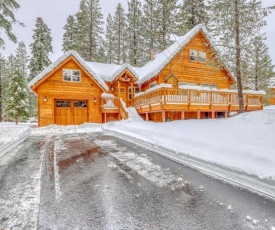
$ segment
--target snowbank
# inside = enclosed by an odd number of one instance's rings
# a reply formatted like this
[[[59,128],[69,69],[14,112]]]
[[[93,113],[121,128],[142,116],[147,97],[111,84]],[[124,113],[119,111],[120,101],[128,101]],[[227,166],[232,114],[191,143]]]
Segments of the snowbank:
[[[274,140],[275,134],[275,109],[270,108],[265,110],[247,113],[227,119],[203,120],[194,120],[176,121],[164,123],[160,123],[146,122],[135,119],[131,119],[131,112],[129,120],[104,124],[104,129],[114,131],[141,141],[150,143],[153,146],[160,147],[167,150],[171,150],[176,155],[189,160],[188,163],[207,171],[214,173],[220,176],[267,194],[272,194],[275,198],[275,144]]]
[[[8,151],[13,147],[23,141],[29,136],[30,132],[30,124],[21,124],[17,125],[14,123],[4,122],[0,122],[0,158]]]

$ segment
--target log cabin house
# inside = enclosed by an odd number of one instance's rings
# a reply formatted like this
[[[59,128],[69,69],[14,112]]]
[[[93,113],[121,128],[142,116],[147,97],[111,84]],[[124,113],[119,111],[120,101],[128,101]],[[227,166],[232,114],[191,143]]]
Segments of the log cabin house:
[[[238,110],[238,97],[236,91],[229,88],[237,82],[225,66],[218,68],[213,68],[209,63],[214,60],[213,54],[210,50],[212,43],[203,25],[198,25],[161,53],[151,57],[150,61],[142,67],[133,67],[128,64],[119,65],[90,62],[86,62],[74,51],[67,52],[31,81],[28,85],[38,96],[38,118],[39,126],[54,124],[62,125],[79,124],[86,122],[104,123],[110,121],[128,118],[127,107],[135,107],[137,111],[144,120],[161,121],[196,118],[215,118],[220,116],[227,117],[229,112]],[[245,111],[259,110],[263,108],[263,98],[264,92],[244,91]]]

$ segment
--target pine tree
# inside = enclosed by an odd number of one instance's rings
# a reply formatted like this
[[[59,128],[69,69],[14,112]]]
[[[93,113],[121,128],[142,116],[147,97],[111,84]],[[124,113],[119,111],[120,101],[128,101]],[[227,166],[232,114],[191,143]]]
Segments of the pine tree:
[[[6,108],[5,106],[7,118],[14,120],[18,125],[18,121],[27,119],[29,115],[28,105],[29,105],[27,88],[26,84],[26,80],[23,73],[17,70],[16,70],[12,78],[8,88],[8,98],[6,102]]]
[[[177,29],[178,31],[178,26],[179,26],[177,22],[179,6],[177,3],[177,0],[158,0],[157,5],[157,13],[158,11],[157,20],[157,28],[158,30],[156,32],[159,36],[156,37],[159,43],[159,48],[162,50],[166,49],[172,42],[170,38],[171,35],[176,33]]]
[[[143,52],[143,48],[142,29],[141,25],[142,21],[141,2],[138,0],[132,0],[129,2],[128,0],[128,11],[126,20],[127,24],[127,45],[128,49],[127,50],[129,61],[130,64],[134,66],[140,66],[142,63]]]
[[[273,66],[271,58],[268,52],[268,48],[266,44],[264,42],[264,38],[261,36],[256,36],[252,41],[249,49],[247,55],[247,59],[250,66],[249,71],[249,79],[253,86],[252,88],[255,90],[267,90],[269,82],[269,79],[273,76],[273,72],[274,66]]]
[[[9,39],[15,43],[16,43],[17,39],[15,35],[12,32],[12,25],[18,22],[15,17],[14,12],[16,10],[20,8],[20,5],[14,0],[1,0],[0,3],[0,30],[4,30]],[[3,47],[5,43],[2,37],[0,35],[0,47]],[[22,25],[24,24],[20,23],[18,24]]]
[[[75,46],[76,44],[76,49],[75,49],[83,59],[88,61],[89,59],[89,25],[88,12],[86,4],[86,0],[81,0],[79,9],[80,8],[79,12],[76,13],[76,29],[77,27],[76,34],[76,38]]]
[[[145,62],[150,60],[150,54],[152,50],[156,52],[161,51],[156,43],[157,30],[157,18],[158,14],[157,7],[157,1],[159,0],[145,0],[145,2],[142,9],[143,13],[142,22],[142,28],[143,34],[142,34],[145,47],[144,48],[143,57],[147,58]]]
[[[45,23],[44,23],[42,18],[37,18],[33,36],[33,43],[30,45],[32,57],[31,57],[29,66],[30,72],[30,79],[28,80],[31,80],[41,72],[48,66],[52,63],[51,62],[48,56],[50,52],[53,52],[51,42],[52,42],[51,31]]]
[[[103,21],[103,15],[101,12],[101,8],[99,4],[99,0],[88,0],[88,5],[87,3],[88,8],[89,22],[89,61],[97,60],[100,59],[99,55],[98,55],[100,47],[102,43],[102,34],[104,33],[103,26],[104,22]]]
[[[126,38],[125,39],[126,33],[126,28],[125,15],[125,11],[121,4],[119,3],[116,9],[116,10],[113,23],[114,38],[114,46],[116,51],[114,55],[114,59],[116,64],[126,63],[126,46],[125,42]]]
[[[76,21],[74,17],[75,16],[69,15],[68,19],[67,17],[67,22],[65,26],[62,28],[66,31],[65,32],[63,35],[63,41],[62,50],[65,52],[71,50],[76,50],[77,48],[76,44],[77,34],[77,28]]]
[[[184,34],[190,30],[197,25],[202,23],[206,25],[207,23],[207,13],[206,6],[204,2],[204,0],[183,0],[183,3],[180,10],[179,15],[179,29],[178,34],[180,35]]]
[[[114,63],[115,48],[115,44],[114,39],[115,39],[114,34],[114,24],[112,16],[109,14],[107,18],[106,28],[106,32],[105,36],[106,38],[104,42],[104,45],[106,49],[106,53],[107,63]]]
[[[267,13],[266,9],[262,9],[261,1],[255,0],[245,1],[247,0],[226,0],[222,1],[218,0],[210,0],[210,14],[209,18],[210,20],[209,27],[216,44],[219,50],[222,55],[222,59],[226,61],[227,65],[235,74],[237,81],[239,104],[239,113],[244,112],[244,102],[242,82],[242,63],[244,60],[245,51],[249,48],[249,43],[254,36],[258,34],[265,24],[264,17]]]
[[[107,58],[105,49],[103,45],[102,44],[98,50],[97,56],[97,60],[96,61],[100,63],[107,63],[108,59]]]
[[[16,51],[16,57],[15,55],[16,62],[15,66],[17,70],[21,71],[24,75],[25,78],[27,78],[28,72],[28,64],[29,58],[27,54],[26,46],[25,46],[24,42],[20,42]]]

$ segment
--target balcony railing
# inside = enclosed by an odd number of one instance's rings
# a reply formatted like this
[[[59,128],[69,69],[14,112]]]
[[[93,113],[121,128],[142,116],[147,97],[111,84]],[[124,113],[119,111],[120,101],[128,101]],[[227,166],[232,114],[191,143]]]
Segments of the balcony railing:
[[[184,89],[180,88],[176,89],[172,88],[166,88],[162,88],[150,89],[150,92],[140,94],[134,97],[134,107],[138,109],[141,108],[150,108],[143,111],[172,109],[175,110],[204,110],[209,111],[213,110],[232,111],[238,111],[239,102],[238,95],[237,91],[231,90],[221,90],[197,87],[199,89]],[[265,94],[264,92],[254,91],[244,91],[244,100],[245,110],[259,110],[263,108],[263,97]]]

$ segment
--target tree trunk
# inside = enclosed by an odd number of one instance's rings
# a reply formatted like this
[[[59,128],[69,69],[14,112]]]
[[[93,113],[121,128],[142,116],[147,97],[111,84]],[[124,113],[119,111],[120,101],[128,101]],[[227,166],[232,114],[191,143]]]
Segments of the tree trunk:
[[[119,13],[119,20],[118,25],[119,23],[118,34],[118,65],[120,65],[120,59],[121,49],[120,51],[121,47],[121,19],[120,21],[121,16]]]
[[[235,36],[236,54],[236,70],[237,86],[238,90],[239,106],[239,110],[238,112],[239,114],[244,112],[244,102],[242,86],[241,71],[241,56],[240,37],[240,31],[239,4],[239,0],[235,0],[235,26],[236,32]]]
[[[18,125],[18,115],[16,115],[16,116],[15,119],[16,117],[15,123],[16,121],[16,125]]]

